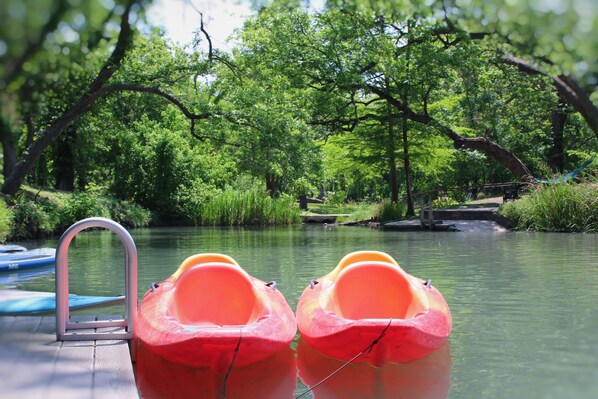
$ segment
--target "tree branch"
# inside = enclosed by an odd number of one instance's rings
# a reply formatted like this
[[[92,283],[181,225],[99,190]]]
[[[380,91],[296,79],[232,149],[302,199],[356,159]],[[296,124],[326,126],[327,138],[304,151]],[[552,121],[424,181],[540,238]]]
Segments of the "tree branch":
[[[136,0],[129,0],[121,18],[121,28],[116,45],[111,55],[89,87],[88,92],[81,97],[77,102],[57,118],[53,122],[38,139],[29,146],[22,160],[15,164],[12,169],[5,178],[4,184],[1,191],[6,194],[13,195],[17,192],[25,177],[31,170],[45,149],[69,126],[74,122],[83,114],[88,111],[93,104],[99,97],[100,90],[105,83],[109,80],[119,67],[125,55],[132,32],[129,20],[130,11]]]
[[[513,154],[490,140],[484,137],[467,138],[460,135],[450,128],[442,124],[427,114],[419,114],[415,112],[381,88],[371,85],[366,86],[375,94],[388,101],[388,103],[402,112],[408,119],[433,127],[454,141],[454,147],[458,149],[469,149],[481,151],[499,162],[510,170],[516,175],[523,180],[527,180],[533,176],[532,174],[523,162]]]
[[[575,78],[571,76],[559,75],[554,77],[545,72],[536,65],[522,59],[508,55],[501,58],[507,64],[515,67],[522,72],[531,75],[541,75],[551,78],[553,84],[556,88],[560,96],[565,99],[579,112],[598,139],[598,108],[590,99],[588,95],[579,84]]]
[[[190,111],[182,102],[172,95],[163,91],[157,87],[150,87],[139,85],[124,83],[119,83],[117,84],[109,85],[102,88],[95,93],[94,92],[94,101],[101,97],[104,97],[111,93],[127,91],[130,92],[140,92],[154,94],[164,98],[179,108],[186,117],[191,120],[198,120],[205,119],[213,115],[209,113],[196,114]]]
[[[116,45],[111,55],[89,87],[89,94],[98,91],[112,76],[118,69],[125,55],[132,36],[132,30],[130,24],[129,17],[132,6],[136,3],[136,0],[129,0],[121,18],[120,31]]]

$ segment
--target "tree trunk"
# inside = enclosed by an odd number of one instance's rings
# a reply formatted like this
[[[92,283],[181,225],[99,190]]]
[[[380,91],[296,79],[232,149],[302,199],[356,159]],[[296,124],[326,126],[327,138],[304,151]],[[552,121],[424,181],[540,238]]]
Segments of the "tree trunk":
[[[398,179],[396,162],[395,147],[395,140],[394,121],[392,117],[388,117],[388,122],[387,152],[388,161],[390,186],[391,190],[391,194],[390,198],[392,203],[394,204],[398,203]],[[388,104],[388,112],[390,115],[391,108],[390,104]]]
[[[66,191],[73,191],[75,178],[74,169],[74,164],[72,146],[76,136],[75,128],[71,126],[63,135],[62,138],[56,141],[56,156],[54,162],[54,173],[56,184],[56,189]]]
[[[277,180],[276,176],[268,172],[266,172],[265,178],[266,186],[266,190],[268,194],[272,197],[276,196],[277,190]]]
[[[406,216],[415,216],[412,192],[411,181],[410,156],[409,155],[408,128],[408,119],[406,113],[403,111],[402,122],[402,133],[403,155],[404,170],[406,187],[406,197],[407,207]],[[404,107],[408,108],[409,98],[408,86],[406,83],[403,87],[402,96],[402,102]],[[411,46],[408,46],[406,55],[407,57],[406,73],[408,83],[410,80],[410,60]],[[411,20],[408,20],[408,33],[411,32],[412,25]],[[407,40],[409,41],[410,37],[408,35]]]
[[[552,114],[552,146],[549,151],[548,156],[548,160],[553,173],[563,172],[564,168],[564,147],[563,136],[564,128],[567,118],[567,113],[563,111],[563,101],[561,100],[559,104]]]
[[[408,121],[406,116],[404,115],[402,119],[402,129],[403,153],[404,167],[406,187],[406,197],[407,207],[406,216],[415,216],[411,183],[410,172],[410,159],[409,155],[408,134]]]
[[[33,143],[35,136],[35,129],[33,119],[33,112],[32,110],[33,102],[32,98],[33,94],[33,88],[29,82],[26,82],[23,86],[22,90],[23,118],[24,119],[27,133],[25,147],[28,148]],[[36,169],[38,168],[33,168],[29,175],[29,182],[34,185],[36,181]]]
[[[12,132],[10,128],[6,122],[2,119],[0,119],[0,140],[2,144],[3,148],[3,174],[5,178],[12,172],[17,161],[16,154],[16,150],[13,143]]]

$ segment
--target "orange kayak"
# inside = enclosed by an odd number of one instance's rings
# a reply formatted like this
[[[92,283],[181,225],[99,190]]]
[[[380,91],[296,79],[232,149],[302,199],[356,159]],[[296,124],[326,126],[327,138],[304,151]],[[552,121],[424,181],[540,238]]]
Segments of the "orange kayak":
[[[297,306],[296,318],[301,337],[313,347],[328,356],[344,360],[350,360],[357,356],[355,362],[367,361],[375,365],[380,365],[386,362],[404,363],[426,356],[444,345],[449,337],[452,325],[450,310],[442,295],[431,283],[407,274],[392,257],[385,253],[373,251],[358,251],[345,256],[331,272],[310,284],[302,293]]]
[[[145,294],[138,310],[137,325],[137,336],[142,346],[156,354],[172,361],[199,367],[206,366],[218,371],[225,370],[232,366],[242,367],[263,359],[288,347],[297,332],[294,314],[283,296],[274,286],[251,276],[230,257],[219,254],[199,254],[187,258],[173,275],[160,284],[153,287]]]

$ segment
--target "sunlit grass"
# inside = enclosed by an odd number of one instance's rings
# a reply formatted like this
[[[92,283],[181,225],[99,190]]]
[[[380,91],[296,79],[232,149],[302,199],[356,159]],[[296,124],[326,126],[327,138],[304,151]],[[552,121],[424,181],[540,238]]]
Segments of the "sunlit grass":
[[[288,196],[282,196],[276,199],[272,198],[262,191],[255,189],[247,191],[238,191],[230,190],[222,193],[213,198],[202,206],[201,211],[201,224],[206,225],[278,225],[300,223],[300,212],[298,206],[292,197]]]
[[[505,204],[500,208],[499,213],[515,220],[519,229],[531,229],[541,231],[586,232],[598,232],[598,182],[592,182],[579,184],[563,183],[537,186],[519,200]]]

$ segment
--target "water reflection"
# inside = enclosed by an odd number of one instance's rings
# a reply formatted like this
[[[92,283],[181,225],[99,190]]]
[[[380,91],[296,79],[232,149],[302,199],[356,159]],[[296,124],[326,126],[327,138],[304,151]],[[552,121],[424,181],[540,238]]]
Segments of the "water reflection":
[[[42,276],[50,275],[55,273],[55,266],[53,265],[44,267],[29,269],[16,270],[0,273],[0,286],[4,286],[4,288],[14,288],[22,284],[29,283],[38,278]]]
[[[530,399],[561,398],[595,398],[598,387],[598,234],[547,234],[521,232],[501,234],[438,232],[389,232],[351,227],[294,226],[287,228],[242,229],[216,228],[164,228],[132,230],[139,254],[139,298],[152,282],[159,282],[170,276],[187,256],[201,252],[219,252],[232,256],[252,275],[265,281],[274,280],[293,309],[310,279],[325,275],[349,252],[362,249],[378,250],[389,253],[410,274],[426,279],[430,278],[448,302],[453,316],[453,329],[450,340],[451,377],[450,396],[461,399],[523,398]],[[124,291],[123,245],[112,232],[89,231],[79,234],[69,250],[70,291],[77,294],[100,295],[121,295]],[[54,291],[54,273],[48,274],[18,282],[19,290]],[[56,247],[56,239],[19,244],[28,247]],[[101,310],[101,314],[122,314],[124,307],[119,307]],[[296,396],[305,390],[301,381],[297,381]],[[323,388],[317,388],[315,394],[320,396]]]
[[[294,353],[290,348],[275,354],[266,359],[243,368],[232,368],[227,379],[225,373],[217,373],[208,368],[197,368],[169,361],[152,353],[140,344],[137,351],[136,374],[136,381],[141,394],[144,399],[161,398],[206,398],[247,399],[251,398],[270,399],[279,399],[292,398],[296,387],[296,365]]]
[[[452,365],[448,343],[429,356],[404,364],[394,364],[388,363],[380,367],[375,367],[367,363],[354,363],[345,367],[313,390],[313,399],[391,398],[414,399],[443,399],[447,397],[451,386],[451,369]],[[343,361],[325,356],[300,339],[297,349],[297,367],[299,371],[299,377],[307,387],[312,387],[327,377],[344,364]]]

